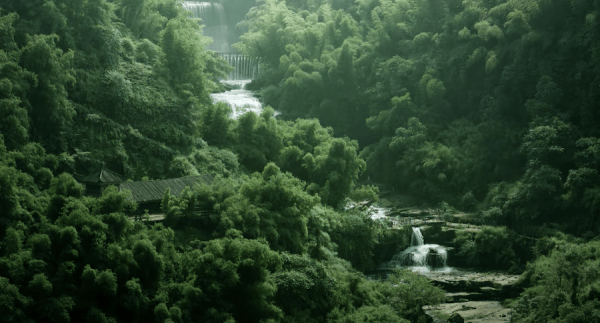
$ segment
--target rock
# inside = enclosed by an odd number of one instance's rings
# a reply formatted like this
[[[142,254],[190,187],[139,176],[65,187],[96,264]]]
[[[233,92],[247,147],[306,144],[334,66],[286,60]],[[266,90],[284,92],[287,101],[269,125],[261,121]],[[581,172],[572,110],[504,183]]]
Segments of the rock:
[[[445,264],[443,258],[438,252],[437,250],[433,248],[429,248],[428,252],[426,256],[426,261],[427,265],[433,268],[440,268],[444,266]]]
[[[464,319],[461,315],[457,313],[453,313],[448,320],[448,323],[464,323]]]
[[[423,309],[434,318],[434,322],[447,322],[450,316],[455,313],[459,314],[463,318],[465,322],[505,323],[509,323],[511,319],[511,309],[502,307],[499,301],[470,301],[463,303],[445,303],[436,305],[426,306]]]
[[[485,300],[488,298],[486,294],[481,293],[465,292],[459,292],[457,293],[446,293],[446,303],[455,303],[473,301],[478,301]]]
[[[458,311],[465,311],[474,310],[477,308],[475,307],[468,306],[466,305],[462,305],[462,308]]]
[[[522,287],[516,285],[519,276],[506,274],[498,272],[494,273],[481,273],[463,270],[449,273],[439,272],[431,272],[422,274],[432,280],[433,284],[442,288],[449,293],[465,292],[476,293],[481,293],[491,300],[502,299],[518,296],[522,290]]]

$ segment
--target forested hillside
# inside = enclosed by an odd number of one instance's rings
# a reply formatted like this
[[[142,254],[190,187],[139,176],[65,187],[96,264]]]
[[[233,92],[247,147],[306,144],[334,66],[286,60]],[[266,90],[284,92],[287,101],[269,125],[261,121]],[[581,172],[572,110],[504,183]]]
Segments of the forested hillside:
[[[226,62],[204,48],[211,40],[202,35],[202,27],[174,0],[124,1],[27,1],[2,1],[0,12],[0,314],[0,322],[291,322],[360,321],[366,318],[392,322],[425,317],[421,305],[442,301],[443,293],[415,274],[402,273],[394,279],[415,280],[404,288],[392,288],[387,284],[367,281],[360,272],[408,243],[402,231],[390,232],[360,211],[334,211],[348,196],[376,199],[377,189],[354,185],[366,168],[354,140],[333,137],[331,129],[323,128],[317,120],[278,121],[268,107],[260,116],[250,113],[237,120],[229,119],[230,108],[223,104],[214,105],[208,95],[222,87],[218,81],[231,69]],[[84,187],[75,181],[74,175],[88,173],[102,164],[132,180],[169,178],[202,173],[218,175],[212,185],[190,188],[178,199],[166,192],[162,204],[166,224],[149,227],[128,217],[142,212],[126,193],[109,186],[98,199],[84,195]],[[403,295],[417,292],[424,297],[408,303]],[[377,245],[388,246],[386,256],[375,250]],[[210,216],[198,218],[197,208],[205,210]]]
[[[470,265],[507,268],[518,256],[532,251],[517,251],[520,240],[527,238],[534,244],[533,253],[539,260],[528,266],[522,280],[528,288],[515,308],[514,322],[598,322],[598,277],[596,243],[600,229],[599,149],[600,51],[600,2],[581,0],[473,0],[426,0],[288,1],[266,0],[250,13],[245,24],[249,30],[236,46],[243,53],[263,57],[263,74],[252,84],[266,102],[289,118],[317,117],[323,125],[332,127],[335,135],[352,137],[363,147],[360,154],[367,164],[366,174],[373,180],[386,183],[408,194],[475,213],[479,223],[507,226],[459,236],[457,240]]]
[[[291,117],[317,117],[324,126],[331,126],[336,136],[346,136],[358,140],[371,178],[435,201],[446,201],[466,209],[472,209],[480,203],[493,214],[498,223],[516,225],[577,220],[581,231],[598,225],[598,135],[600,80],[598,2],[582,0],[455,1],[451,0],[359,1],[285,1],[267,0],[253,10],[245,23],[249,29],[237,46],[243,53],[262,57],[265,71],[254,83],[267,103]]]
[[[426,322],[422,306],[444,302],[444,292],[422,276],[399,270],[386,282],[368,281],[362,273],[409,246],[409,227],[392,230],[359,208],[345,209],[347,201],[378,200],[378,188],[360,182],[387,184],[430,205],[470,211],[481,224],[503,226],[457,237],[468,260],[484,255],[487,263],[473,262],[474,267],[526,269],[521,282],[528,288],[514,306],[514,320],[526,322],[598,322],[600,279],[597,248],[600,231],[600,111],[600,0],[314,0],[304,1],[258,0],[242,24],[248,31],[235,46],[241,53],[261,59],[261,75],[250,84],[267,106],[259,116],[251,112],[231,120],[229,105],[213,103],[210,94],[224,89],[220,81],[232,68],[206,46],[213,40],[204,36],[201,21],[190,17],[178,0],[3,0],[0,9],[0,322]],[[161,205],[165,223],[147,226],[129,217],[143,212],[127,193],[110,186],[96,199],[74,178],[104,165],[133,181],[214,173],[213,184],[188,188],[177,198],[166,192]],[[515,254],[511,242],[517,237],[534,241],[534,259]]]

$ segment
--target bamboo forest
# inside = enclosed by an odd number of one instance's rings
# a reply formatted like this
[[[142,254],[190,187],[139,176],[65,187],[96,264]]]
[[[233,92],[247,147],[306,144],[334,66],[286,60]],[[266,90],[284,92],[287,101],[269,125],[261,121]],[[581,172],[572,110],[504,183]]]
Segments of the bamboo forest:
[[[441,322],[600,323],[600,0],[1,0],[0,5],[0,322],[167,323],[279,323]]]

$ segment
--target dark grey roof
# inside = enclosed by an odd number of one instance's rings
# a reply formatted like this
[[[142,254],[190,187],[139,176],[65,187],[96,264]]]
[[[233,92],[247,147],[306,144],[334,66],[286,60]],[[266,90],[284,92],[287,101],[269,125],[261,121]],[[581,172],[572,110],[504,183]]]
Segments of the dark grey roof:
[[[209,174],[204,175],[190,176],[186,177],[171,179],[148,181],[128,182],[119,184],[119,190],[127,189],[127,190],[131,191],[133,200],[139,203],[157,201],[161,201],[167,188],[170,188],[170,194],[178,198],[186,186],[192,188],[197,184],[204,183],[210,186],[215,175]]]
[[[121,175],[120,175],[105,168],[104,164],[101,169],[98,170],[82,177],[78,180],[83,183],[106,183],[117,184],[125,181],[124,180]]]

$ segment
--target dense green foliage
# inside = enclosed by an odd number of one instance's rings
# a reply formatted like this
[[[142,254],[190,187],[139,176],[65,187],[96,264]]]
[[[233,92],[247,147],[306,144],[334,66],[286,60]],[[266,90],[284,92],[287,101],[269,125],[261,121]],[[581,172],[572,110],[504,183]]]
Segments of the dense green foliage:
[[[253,113],[246,113],[236,120],[229,119],[229,108],[221,103],[208,108],[202,119],[205,126],[203,133],[208,144],[230,149],[237,154],[240,164],[249,171],[261,171],[270,162],[274,162],[284,170],[291,173],[296,177],[309,183],[309,193],[318,193],[323,203],[336,207],[354,192],[360,195],[373,197],[377,194],[375,188],[363,186],[355,188],[355,183],[366,167],[365,161],[358,157],[358,142],[345,138],[333,138],[331,128],[323,128],[317,120],[298,120],[294,122],[287,122],[273,118],[274,110],[267,106],[259,116]]]
[[[555,247],[548,255],[541,255],[537,261],[529,265],[527,270],[523,275],[522,280],[530,286],[515,306],[515,314],[513,318],[515,322],[598,322],[600,318],[598,310],[600,306],[600,276],[598,272],[600,257],[600,245],[597,240],[586,243],[567,242],[560,239],[546,239],[545,243]]]
[[[415,284],[393,288],[387,284],[368,281],[358,270],[370,269],[382,256],[376,246],[386,246],[387,256],[406,243],[404,235],[370,219],[363,209],[346,211],[337,208],[349,198],[376,200],[378,191],[374,186],[355,187],[366,166],[355,140],[336,137],[316,119],[291,122],[273,118],[274,111],[267,107],[260,116],[250,112],[233,121],[226,105],[212,103],[209,94],[222,86],[217,81],[231,69],[225,62],[204,48],[210,40],[202,35],[202,28],[173,0],[137,1],[124,0],[52,1],[23,2],[3,1],[0,15],[0,241],[0,322],[361,322],[368,319],[381,321],[424,320],[421,305],[440,302],[440,290],[408,273],[403,279],[413,279]],[[161,205],[166,225],[147,226],[129,217],[142,212],[128,194],[110,186],[97,198],[85,196],[85,189],[71,174],[88,172],[103,163],[130,179],[164,178],[211,173],[217,175],[212,185],[188,188],[177,198],[165,192]],[[408,302],[406,287],[425,294],[415,302]]]
[[[480,208],[489,222],[517,227],[528,223],[569,222],[576,231],[598,227],[597,192],[597,103],[600,93],[598,74],[599,4],[594,0],[518,1],[403,0],[307,1],[262,0],[244,23],[249,30],[236,45],[242,52],[262,58],[263,72],[253,85],[260,90],[265,101],[288,117],[315,117],[338,134],[358,140],[366,148],[360,153],[367,163],[367,173],[373,179],[436,202],[444,200],[464,209]],[[575,214],[567,219],[564,212]]]
[[[320,204],[320,197],[309,193],[305,183],[271,163],[260,173],[232,178],[219,177],[210,185],[185,190],[178,198],[166,192],[162,204],[168,227],[158,224],[150,227],[127,218],[138,206],[129,199],[128,192],[120,192],[113,186],[107,187],[99,198],[83,196],[84,188],[70,174],[52,175],[60,161],[37,144],[28,144],[18,151],[8,151],[0,135],[0,205],[2,209],[0,243],[0,298],[1,322],[283,322],[359,322],[373,315],[389,322],[398,322],[403,317],[419,320],[423,318],[421,306],[442,301],[443,292],[415,274],[403,273],[401,287],[393,287],[386,283],[368,281],[346,261],[337,257],[336,252],[360,268],[362,263],[372,263],[374,246],[381,241],[393,239],[384,227],[361,213],[345,214]],[[174,236],[194,227],[199,232],[186,241],[177,240]],[[197,205],[210,212],[209,218],[194,212]],[[422,293],[422,297],[413,300],[414,291]],[[23,167],[24,154],[28,162]]]
[[[516,322],[593,322],[599,320],[598,242],[592,239],[600,233],[600,141],[598,103],[600,96],[600,2],[596,0],[259,0],[240,26],[248,30],[236,46],[243,53],[261,60],[261,76],[251,83],[267,106],[260,115],[248,113],[231,120],[229,106],[211,103],[210,93],[224,89],[218,81],[231,70],[227,63],[205,47],[210,43],[197,20],[189,17],[178,0],[4,0],[0,6],[0,314],[2,322],[424,322],[423,305],[443,302],[443,292],[418,275],[399,271],[386,283],[368,281],[361,273],[407,246],[406,233],[372,220],[364,210],[342,208],[349,198],[377,200],[377,187],[356,185],[361,175],[434,203],[443,202],[474,213],[488,226],[475,233],[460,233],[455,241],[469,266],[518,270],[531,258],[530,246],[539,258],[528,266],[522,281],[529,287],[515,307]],[[128,217],[141,212],[127,193],[110,186],[97,198],[88,197],[72,174],[88,172],[103,164],[132,180],[215,173],[214,183],[186,189],[178,198],[165,191],[162,204],[166,225],[147,226]],[[542,224],[586,237],[566,242],[562,234],[526,236],[528,230]],[[283,118],[274,118],[274,109],[283,112]]]
[[[469,266],[518,270],[534,257],[530,250],[533,244],[541,244],[558,229],[589,238],[600,235],[598,175],[599,98],[600,2],[593,0],[555,0],[551,1],[409,0],[305,1],[261,0],[245,22],[250,32],[242,36],[237,48],[246,54],[261,57],[263,74],[251,84],[261,91],[262,99],[290,119],[305,117],[318,118],[323,125],[332,127],[335,133],[355,139],[364,147],[359,156],[365,160],[370,178],[435,203],[445,201],[463,210],[476,212],[478,223],[503,227],[485,227],[477,233],[460,233],[455,241]],[[571,244],[556,249],[530,267],[531,286],[518,306],[517,322],[597,322],[597,296],[593,291],[597,271],[594,241],[586,245]]]
[[[229,68],[203,49],[208,38],[203,37],[199,25],[185,15],[176,1],[53,1],[24,2],[4,1],[0,13],[2,39],[0,61],[2,73],[2,106],[0,131],[4,136],[8,150],[20,149],[30,140],[41,143],[46,150],[55,154],[62,154],[73,163],[60,165],[61,170],[84,172],[104,161],[112,168],[130,177],[163,177],[168,171],[168,165],[177,154],[190,152],[195,148],[202,106],[209,104],[209,92],[217,87],[215,81]]]
[[[520,273],[524,267],[526,261],[531,260],[532,255],[529,249],[533,247],[531,241],[534,239],[519,235],[505,227],[485,226],[475,233],[467,232],[463,231],[459,232],[454,240],[455,244],[461,248],[457,254],[465,258],[467,266],[472,267],[490,269],[501,269],[508,270],[514,273]]]

